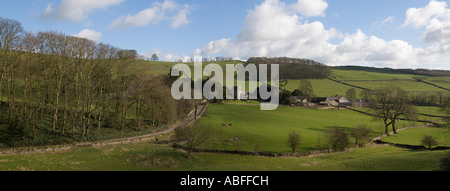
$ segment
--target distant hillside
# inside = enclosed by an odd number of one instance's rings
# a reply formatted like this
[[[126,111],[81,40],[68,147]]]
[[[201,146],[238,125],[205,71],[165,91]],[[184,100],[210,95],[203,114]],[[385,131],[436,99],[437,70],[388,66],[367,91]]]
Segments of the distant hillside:
[[[345,70],[355,70],[360,71],[373,72],[391,74],[410,74],[427,76],[434,77],[445,77],[450,76],[450,71],[446,70],[439,70],[419,69],[402,69],[382,68],[369,67],[359,66],[339,66],[337,67],[333,67],[334,69]]]
[[[255,57],[251,57],[247,62],[252,64],[256,64],[258,66],[261,64],[280,64],[280,78],[283,79],[321,79],[329,77],[332,73],[332,68],[323,64],[312,60],[282,57],[277,58]]]
[[[400,69],[396,71],[400,71],[406,73],[421,75],[436,77],[445,77],[450,76],[450,71],[446,70],[437,70],[419,69],[414,69],[416,70],[408,69]]]

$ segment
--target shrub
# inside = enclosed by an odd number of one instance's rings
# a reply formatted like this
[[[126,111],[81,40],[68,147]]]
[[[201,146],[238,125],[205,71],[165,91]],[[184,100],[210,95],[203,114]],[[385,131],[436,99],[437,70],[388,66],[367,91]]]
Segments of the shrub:
[[[351,134],[351,136],[355,138],[355,144],[356,144],[361,147],[362,146],[369,140],[370,136],[371,129],[367,128],[365,125],[361,125],[356,128],[352,129]]]
[[[288,143],[291,148],[293,153],[295,153],[297,148],[300,146],[301,140],[300,135],[298,133],[294,132],[293,132],[289,134],[288,139]]]
[[[324,135],[326,144],[327,144],[329,150],[332,149],[335,151],[344,151],[350,144],[349,138],[347,134],[343,131],[337,127],[333,128],[331,128],[325,131]]]
[[[438,144],[437,140],[433,139],[435,138],[430,135],[427,135],[423,136],[423,137],[421,141],[422,145],[426,146],[426,148],[427,146],[429,150],[430,149],[434,146],[438,145]]]

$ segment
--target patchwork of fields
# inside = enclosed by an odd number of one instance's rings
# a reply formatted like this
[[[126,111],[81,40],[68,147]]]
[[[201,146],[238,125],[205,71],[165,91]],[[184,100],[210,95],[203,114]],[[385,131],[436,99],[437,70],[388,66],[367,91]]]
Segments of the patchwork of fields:
[[[78,148],[73,151],[64,153],[46,153],[21,156],[0,156],[0,170],[227,170],[343,170],[424,170],[428,171],[437,169],[439,159],[445,155],[446,151],[412,151],[391,146],[374,147],[353,149],[344,153],[335,153],[322,156],[295,158],[277,158],[244,156],[224,154],[196,153],[191,160],[186,160],[184,152],[175,150],[168,146],[143,143],[132,145],[122,145],[104,148]],[[323,148],[323,133],[327,128],[338,127],[348,133],[359,125],[365,125],[371,129],[370,137],[374,138],[385,132],[382,122],[364,114],[344,109],[316,109],[280,106],[276,111],[261,111],[257,102],[252,102],[247,105],[234,105],[236,102],[226,102],[222,105],[212,103],[204,115],[195,125],[209,125],[212,129],[212,134],[206,143],[199,147],[204,148],[249,151],[276,152],[287,153],[291,151],[287,143],[288,133],[297,132],[301,135],[301,143],[298,152],[307,152]],[[418,78],[442,87],[450,89],[450,77],[430,77],[401,73],[380,69],[355,70],[334,68],[332,79],[352,85],[370,89],[375,89],[388,85],[396,85],[410,92],[436,92],[449,93],[443,89],[415,80]],[[414,128],[403,131],[396,135],[384,138],[383,141],[403,144],[420,145],[420,139],[425,135],[433,135],[438,141],[440,146],[450,146],[448,129],[434,128]],[[334,95],[345,95],[346,91],[353,87],[327,79],[312,79],[311,82],[316,96],[323,97]],[[178,63],[138,61],[132,64],[131,69],[156,75],[167,74],[171,67]],[[419,113],[440,116],[444,115],[438,107],[423,107],[417,107]],[[299,80],[289,80],[285,89],[292,91],[298,88]],[[417,122],[400,121],[397,126],[400,128],[420,124]],[[439,117],[425,116],[421,115],[418,119],[427,120],[439,120]],[[217,63],[222,66],[237,62],[229,61]],[[231,128],[222,126],[223,123],[232,124]],[[357,89],[358,96],[361,89]],[[247,85],[246,90],[251,91]],[[355,139],[351,138],[352,144]]]

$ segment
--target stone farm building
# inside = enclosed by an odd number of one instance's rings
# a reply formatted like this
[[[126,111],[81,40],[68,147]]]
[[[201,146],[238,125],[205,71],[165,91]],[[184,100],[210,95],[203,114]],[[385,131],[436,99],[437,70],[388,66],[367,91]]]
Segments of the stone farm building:
[[[326,97],[322,97],[314,98],[313,97],[312,102],[318,105],[325,106],[332,106],[336,107],[341,106],[351,106],[351,101],[349,100],[344,96],[334,95],[336,96]]]

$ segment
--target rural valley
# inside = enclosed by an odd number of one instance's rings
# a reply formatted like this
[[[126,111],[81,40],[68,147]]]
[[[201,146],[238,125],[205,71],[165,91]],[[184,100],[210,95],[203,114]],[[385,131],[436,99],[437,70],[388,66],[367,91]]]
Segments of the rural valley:
[[[135,1],[122,7],[126,0],[81,1],[64,0],[56,2],[34,2],[32,13],[19,15],[3,10],[5,2],[0,3],[0,171],[137,171],[176,172],[295,171],[450,171],[450,95],[449,44],[450,11],[446,2],[432,0],[418,8],[408,8],[401,13],[405,21],[400,24],[398,16],[370,23],[364,20],[356,32],[349,32],[341,20],[347,13],[331,9],[332,14],[325,14],[329,4],[324,0],[300,0],[294,1],[266,0],[259,2],[210,2],[211,10],[199,5],[184,4],[174,0],[152,1],[149,8],[134,14],[125,11],[144,5]],[[204,179],[210,187],[219,180],[212,177],[190,181],[190,174],[183,184],[201,184]],[[226,13],[244,5],[249,10],[237,11],[235,15],[219,19],[206,16]],[[158,47],[188,49],[193,52],[190,56],[162,50]],[[73,35],[74,27],[101,27],[103,33],[87,29]],[[236,38],[210,39],[230,35],[230,28],[235,29],[243,28]],[[209,44],[193,51],[190,45],[197,41]],[[387,29],[404,35],[380,35]],[[205,23],[221,24],[220,28],[204,27]],[[329,28],[330,23],[341,24],[343,29]],[[383,37],[366,35],[362,30],[373,32]],[[278,105],[268,110],[262,106],[274,103]],[[98,25],[98,20],[109,22],[109,26]],[[382,40],[400,37],[409,40]],[[359,23],[357,17],[353,16],[351,22]],[[32,18],[38,11],[40,20]],[[330,7],[341,8],[330,2]],[[105,21],[113,16],[117,19]],[[232,70],[228,75],[220,74]],[[105,15],[96,15],[97,11]]]

